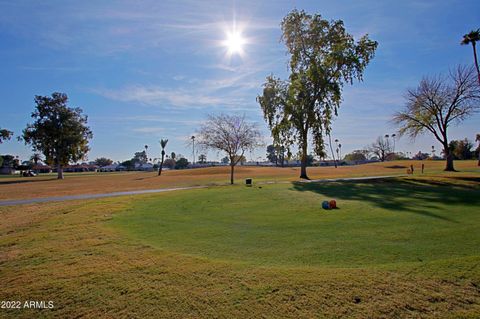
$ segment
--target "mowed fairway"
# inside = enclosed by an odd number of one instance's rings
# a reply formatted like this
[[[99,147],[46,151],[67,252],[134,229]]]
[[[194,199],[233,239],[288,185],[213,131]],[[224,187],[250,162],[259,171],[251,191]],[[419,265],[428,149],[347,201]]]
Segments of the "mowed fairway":
[[[67,173],[64,180],[59,181],[54,174],[43,175],[28,178],[22,177],[0,177],[0,200],[8,200],[84,194],[95,194],[134,190],[205,185],[223,185],[229,183],[229,167],[212,167],[189,170],[176,170],[163,172],[161,177],[158,177],[156,172],[91,173]],[[389,175],[405,174],[407,167],[413,164],[418,174],[422,163],[425,164],[427,174],[441,173],[445,165],[444,161],[394,161],[396,162],[375,163],[363,165],[338,167],[336,170],[332,167],[312,167],[307,169],[311,179]],[[238,182],[242,183],[244,178],[252,178],[256,181],[291,181],[298,180],[300,172],[298,167],[293,168],[236,166],[236,176]],[[479,171],[475,161],[456,161],[456,168],[465,173]]]
[[[252,187],[237,186],[213,186],[207,189],[94,200],[6,207],[0,207],[0,300],[53,300],[56,308],[50,310],[0,310],[0,316],[24,318],[40,317],[133,318],[230,318],[234,317],[255,318],[477,318],[480,311],[480,175],[471,161],[462,172],[445,174],[437,170],[423,176],[351,182],[256,184]],[[321,200],[337,199],[339,210],[321,210]],[[386,166],[402,166],[398,163],[381,163]]]
[[[480,242],[480,192],[464,184],[453,184],[449,187],[436,185],[421,179],[387,179],[358,182],[338,182],[315,184],[298,183],[244,187],[215,188],[177,193],[136,202],[128,211],[115,217],[112,223],[128,235],[156,248],[179,252],[200,257],[270,266],[319,266],[352,267],[408,262],[429,261],[472,256],[479,252]],[[339,208],[334,210],[323,210],[320,202],[333,198],[338,201]],[[478,184],[478,179],[472,178],[466,180]]]

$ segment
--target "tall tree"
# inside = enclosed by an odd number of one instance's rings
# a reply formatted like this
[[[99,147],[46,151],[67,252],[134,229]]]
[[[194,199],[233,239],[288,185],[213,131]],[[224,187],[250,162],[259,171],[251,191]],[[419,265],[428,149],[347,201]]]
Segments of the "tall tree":
[[[480,108],[480,87],[476,82],[475,70],[471,67],[458,66],[455,70],[451,70],[448,76],[443,76],[427,77],[423,78],[417,88],[408,90],[406,94],[406,104],[403,110],[394,115],[393,120],[400,128],[399,133],[402,135],[406,134],[413,138],[426,132],[433,134],[443,147],[443,152],[446,157],[446,171],[454,171],[453,155],[449,148],[448,131],[450,125],[459,123],[475,112]]]
[[[13,137],[13,132],[6,129],[1,129],[0,127],[0,144],[4,142],[3,141],[11,139],[12,135]]]
[[[160,140],[161,152],[161,162],[159,167],[158,176],[160,176],[161,175],[164,161],[165,153],[165,148],[168,142],[168,139],[162,139]]]
[[[207,158],[205,154],[201,154],[198,158],[199,163],[203,163],[202,164],[206,163]]]
[[[142,165],[147,163],[148,161],[147,153],[144,149],[143,151],[137,152],[134,153],[134,157],[132,159],[133,162]]]
[[[30,162],[34,164],[35,168],[38,164],[38,162],[42,160],[41,156],[42,155],[38,153],[34,153],[30,158]]]
[[[105,157],[101,157],[94,160],[95,164],[101,167],[108,166],[112,164],[113,162],[114,161],[110,159]]]
[[[469,33],[464,35],[464,36],[461,42],[462,45],[466,45],[471,44],[473,49],[474,61],[477,73],[478,80],[479,86],[480,84],[480,70],[478,61],[477,57],[476,46],[476,42],[480,40],[480,29],[476,29],[478,30],[473,30]]]
[[[180,158],[176,161],[175,165],[175,169],[184,169],[188,167],[189,163],[187,159],[181,156],[178,157]]]
[[[67,106],[68,98],[66,94],[55,92],[50,96],[35,96],[35,102],[36,106],[35,110],[30,116],[35,120],[23,130],[23,138],[26,144],[30,144],[34,151],[42,152],[48,164],[57,167],[58,179],[63,179],[63,167],[70,162],[75,162],[84,159],[89,149],[88,142],[93,136],[92,132],[87,125],[87,116],[82,114],[82,108],[71,108]]]
[[[285,157],[285,149],[283,146],[279,145],[275,145],[271,144],[272,145],[268,145],[266,150],[267,152],[266,156],[269,161],[277,166],[278,166],[280,162],[280,166],[284,167]]]
[[[253,149],[260,145],[260,133],[254,124],[248,123],[243,116],[221,114],[219,115],[209,115],[207,120],[200,128],[198,139],[198,144],[207,149],[212,149],[225,152],[229,158],[230,162],[230,183],[234,184],[234,168],[244,157],[245,152]]]
[[[276,165],[274,166],[278,166],[278,157],[276,151],[276,149],[274,145],[268,145],[266,150],[267,154],[267,159],[272,163]]]
[[[145,153],[145,154],[147,158],[147,163],[148,161],[148,154],[147,153],[148,149],[148,145],[144,145]]]
[[[480,134],[476,134],[476,138],[475,141],[478,142],[477,150],[478,160],[477,166],[480,166]]]
[[[272,144],[267,146],[267,159],[277,167],[280,162],[280,166],[284,167],[285,161],[285,147],[284,147],[280,145],[274,145]]]
[[[39,164],[37,163],[42,160],[41,156],[42,155],[38,153],[34,153],[30,158],[30,161],[34,163],[35,165]]]
[[[453,155],[455,159],[464,160],[470,159],[474,156],[474,152],[472,150],[474,144],[466,138],[462,140],[454,140],[450,141],[449,146],[450,150]]]
[[[379,160],[383,162],[392,151],[392,149],[388,140],[389,135],[385,135],[385,137],[379,136],[375,142],[371,144],[368,148],[369,153],[373,154],[378,157]]]
[[[366,161],[367,159],[368,151],[366,150],[354,150],[353,152],[346,155],[345,154],[344,160],[347,161]]]
[[[310,15],[303,11],[292,10],[283,20],[281,24],[282,32],[282,40],[285,44],[290,55],[290,75],[288,81],[283,81],[271,75],[267,78],[263,88],[263,94],[257,98],[274,139],[274,144],[284,145],[290,157],[290,147],[297,142],[301,157],[301,171],[300,178],[308,178],[306,170],[307,162],[308,139],[311,134],[316,155],[324,154],[324,136],[330,133],[332,117],[336,115],[341,102],[342,90],[345,83],[353,84],[354,79],[361,81],[364,70],[373,57],[377,46],[377,42],[370,40],[367,34],[359,39],[356,43],[351,35],[347,33],[341,20],[327,21],[318,14]]]

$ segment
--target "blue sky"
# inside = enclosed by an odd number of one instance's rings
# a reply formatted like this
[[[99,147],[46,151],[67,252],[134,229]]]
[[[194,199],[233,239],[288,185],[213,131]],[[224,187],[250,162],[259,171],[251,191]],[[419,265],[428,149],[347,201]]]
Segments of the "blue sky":
[[[472,64],[472,49],[459,44],[464,33],[480,27],[480,4],[478,0],[448,1],[178,1],[0,1],[0,44],[1,82],[0,127],[9,129],[18,134],[30,120],[34,95],[48,95],[55,91],[69,94],[70,105],[83,107],[94,134],[88,159],[104,156],[117,160],[129,159],[147,143],[152,158],[159,152],[159,138],[169,138],[168,150],[192,157],[186,142],[210,112],[244,114],[261,128],[267,144],[270,140],[256,97],[266,76],[271,73],[286,78],[288,57],[284,45],[280,41],[280,20],[293,8],[303,9],[311,13],[318,13],[328,19],[343,19],[348,31],[357,37],[367,33],[380,43],[376,55],[366,70],[364,82],[345,87],[344,100],[334,124],[333,136],[341,141],[344,153],[361,148],[374,141],[377,136],[394,133],[396,129],[389,122],[391,115],[403,105],[405,90],[416,86],[422,76],[444,72],[457,64]],[[397,141],[397,151],[429,151],[433,145],[440,150],[440,146],[429,134],[412,142],[407,137]],[[229,56],[223,43],[234,22],[246,40],[243,54]],[[479,131],[480,116],[476,115],[450,131],[450,138],[473,138]],[[15,140],[0,145],[0,154],[13,153],[25,159],[31,155],[31,149]],[[263,147],[247,157],[255,160],[266,155]],[[216,153],[209,152],[209,159],[220,158]]]

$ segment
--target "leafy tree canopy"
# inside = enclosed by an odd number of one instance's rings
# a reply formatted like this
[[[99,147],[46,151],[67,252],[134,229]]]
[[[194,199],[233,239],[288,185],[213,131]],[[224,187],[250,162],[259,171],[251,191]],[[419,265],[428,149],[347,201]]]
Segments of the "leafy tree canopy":
[[[132,157],[132,162],[135,163],[142,164],[146,164],[148,161],[148,159],[146,151],[144,150],[145,151],[135,152],[133,159]]]
[[[275,144],[285,145],[287,156],[291,156],[290,147],[294,144],[298,144],[301,154],[302,166],[300,178],[308,178],[306,173],[308,140],[310,134],[314,145],[315,153],[320,156],[324,153],[324,136],[330,132],[332,119],[336,115],[342,99],[342,90],[345,83],[352,84],[355,79],[362,80],[364,70],[374,55],[378,43],[369,39],[368,35],[364,35],[357,42],[345,29],[343,21],[337,20],[327,21],[318,14],[311,15],[303,11],[294,10],[283,19],[281,24],[282,32],[282,40],[287,47],[290,57],[289,69],[290,75],[288,80],[282,80],[272,75],[267,77],[262,94],[257,99],[263,111],[264,117],[270,129]]]
[[[67,106],[68,98],[66,94],[55,92],[50,96],[35,96],[34,100],[36,105],[35,110],[31,115],[34,121],[23,130],[23,138],[26,144],[30,144],[34,150],[43,153],[47,163],[57,167],[58,175],[59,179],[63,178],[63,166],[71,162],[75,162],[84,159],[89,149],[88,142],[93,136],[92,132],[87,125],[87,116],[82,114],[82,109],[78,108],[71,108]]]
[[[13,136],[13,132],[6,129],[4,129],[0,128],[0,144],[4,142],[2,141],[8,140]]]
[[[450,150],[452,153],[455,159],[463,160],[468,159],[472,159],[475,155],[473,150],[474,144],[466,138],[462,140],[454,140],[450,141],[449,146]]]
[[[184,169],[188,167],[189,163],[187,159],[182,157],[183,158],[178,159],[175,164],[175,169]]]
[[[0,156],[0,167],[10,167],[14,168],[18,166],[19,165],[19,161],[15,156],[11,155],[2,155],[4,156]]]
[[[367,160],[368,151],[362,150],[354,150],[353,152],[345,155],[344,160],[347,161],[363,161]]]
[[[113,160],[103,157],[101,157],[94,160],[95,164],[101,167],[107,166],[112,164],[113,162]]]

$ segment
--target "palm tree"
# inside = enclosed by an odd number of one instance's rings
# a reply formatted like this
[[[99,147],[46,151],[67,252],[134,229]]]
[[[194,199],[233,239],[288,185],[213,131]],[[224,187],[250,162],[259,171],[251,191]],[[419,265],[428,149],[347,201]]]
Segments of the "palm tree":
[[[329,132],[328,134],[329,140],[329,144],[328,144],[330,148],[334,163],[335,167],[336,169],[337,167],[337,159],[336,161],[335,156],[332,143],[331,136]],[[336,143],[338,142],[338,139],[335,139]]]
[[[392,134],[391,136],[393,140],[393,152],[395,155],[395,140],[396,134]]]
[[[160,176],[162,171],[164,161],[165,153],[165,148],[168,142],[168,139],[161,139],[160,142],[161,150],[162,148],[161,155],[161,162],[159,167],[158,176]]]
[[[478,149],[477,147],[478,151],[478,161],[477,165],[480,166],[480,138],[480,134],[476,134],[476,142],[478,142],[479,144]]]
[[[192,148],[193,148],[192,152],[193,156],[193,160],[192,162],[194,166],[195,162],[195,136],[191,136],[192,144]]]
[[[37,166],[39,160],[40,161],[41,159],[41,155],[39,153],[35,153],[30,157],[30,161],[33,162],[34,162],[35,166]]]
[[[35,166],[36,165],[39,163],[37,162],[41,160],[41,155],[38,153],[34,153],[30,158],[30,160],[34,162]]]
[[[478,62],[477,58],[476,47],[476,42],[480,40],[480,29],[476,29],[478,30],[473,30],[469,33],[464,35],[464,36],[461,42],[461,45],[466,45],[471,44],[473,49],[474,59],[475,64],[477,72],[479,84],[480,84],[480,71]]]

